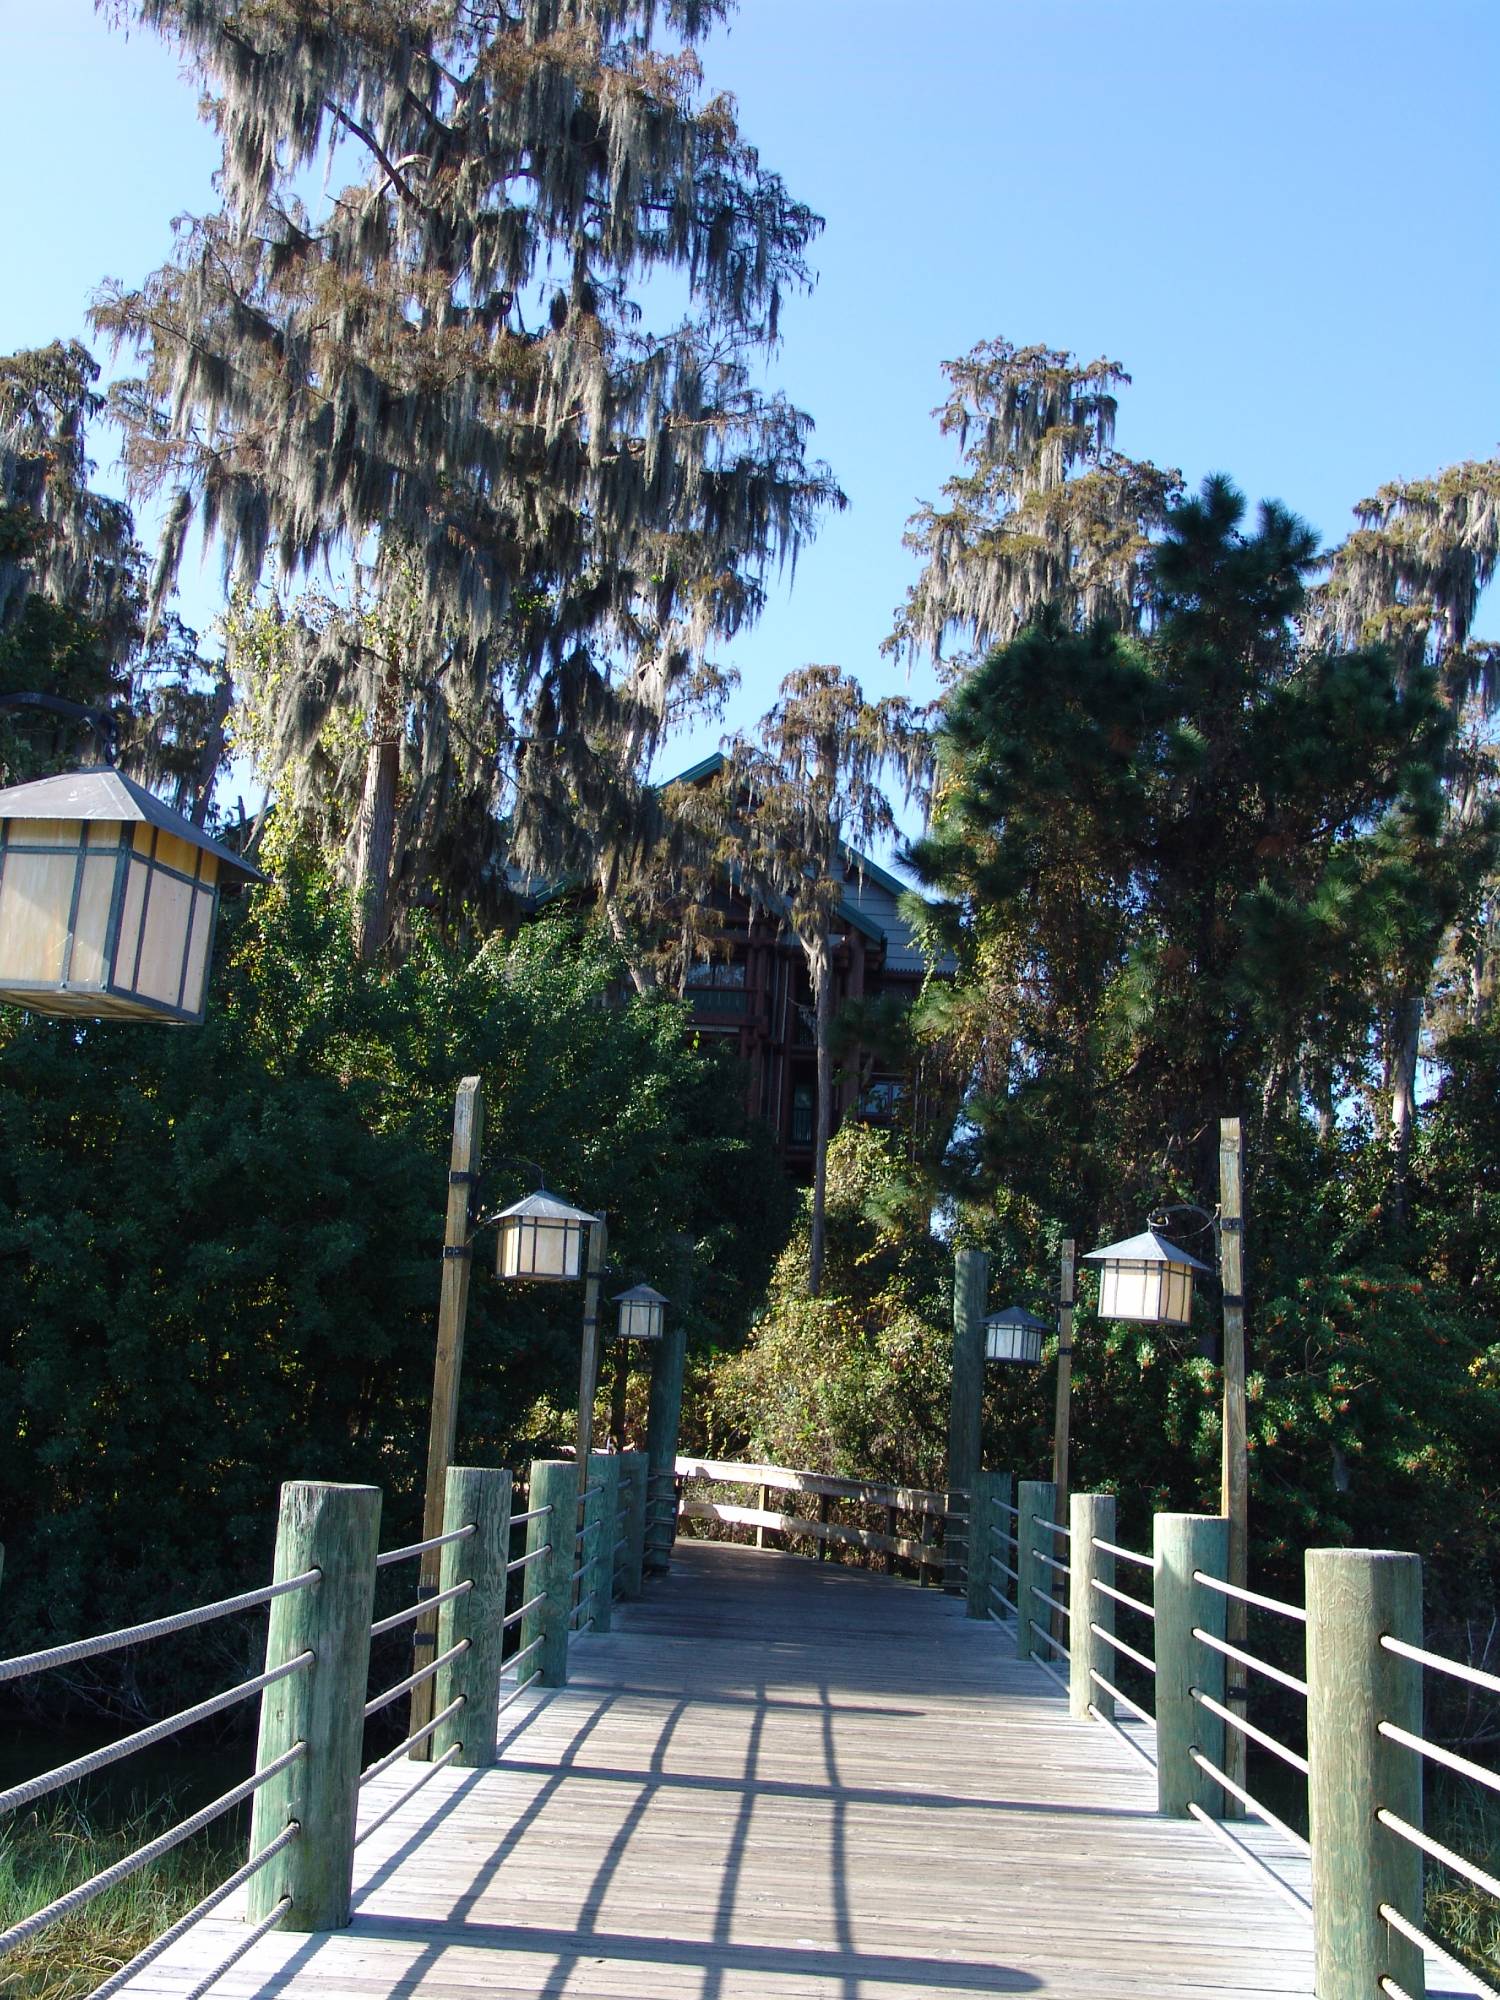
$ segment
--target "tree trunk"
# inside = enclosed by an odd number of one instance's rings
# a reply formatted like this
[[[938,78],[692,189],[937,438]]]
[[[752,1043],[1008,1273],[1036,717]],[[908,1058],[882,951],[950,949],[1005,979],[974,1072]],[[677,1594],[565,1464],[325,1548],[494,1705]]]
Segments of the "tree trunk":
[[[392,860],[394,846],[396,794],[399,771],[399,742],[391,738],[374,741],[367,754],[366,775],[360,813],[355,875],[356,953],[361,962],[371,962],[383,947],[388,932]]]
[[[651,983],[633,951],[629,930],[615,903],[601,882],[599,889],[599,898],[609,930],[624,959],[626,970],[636,993],[643,996],[651,990]]]
[[[1398,1229],[1404,1224],[1411,1142],[1416,1118],[1415,1092],[1423,1008],[1422,994],[1409,992],[1400,997],[1391,1026],[1391,1045],[1388,1063],[1390,1086],[1389,1140],[1391,1171],[1388,1211],[1392,1222]]]
[[[192,785],[191,822],[201,828],[206,822],[212,798],[214,784],[225,749],[225,731],[233,697],[233,685],[227,669],[221,672],[208,725]]]
[[[625,1431],[631,1342],[620,1339],[613,1380],[610,1415],[610,1437],[617,1452],[625,1449]]]
[[[826,944],[808,958],[814,991],[816,1032],[816,1115],[814,1153],[814,1176],[811,1220],[808,1295],[815,1298],[820,1292],[825,1246],[826,1161],[831,1129],[832,1088],[831,1042],[832,978]]]

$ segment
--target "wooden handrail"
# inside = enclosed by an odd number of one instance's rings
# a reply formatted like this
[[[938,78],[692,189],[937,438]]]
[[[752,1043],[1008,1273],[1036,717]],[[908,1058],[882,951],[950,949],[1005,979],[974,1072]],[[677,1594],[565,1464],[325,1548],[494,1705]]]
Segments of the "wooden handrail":
[[[770,1489],[849,1499],[911,1512],[945,1517],[965,1514],[966,1509],[952,1506],[951,1501],[969,1501],[967,1491],[947,1493],[872,1483],[763,1464],[677,1457],[674,1470],[679,1478],[708,1480],[715,1483],[766,1486]]]
[[[688,1499],[681,1504],[684,1517],[737,1525],[758,1526],[779,1532],[807,1536],[822,1543],[855,1546],[877,1553],[895,1554],[930,1567],[941,1567],[944,1559],[940,1546],[898,1536],[756,1508],[720,1502]]]

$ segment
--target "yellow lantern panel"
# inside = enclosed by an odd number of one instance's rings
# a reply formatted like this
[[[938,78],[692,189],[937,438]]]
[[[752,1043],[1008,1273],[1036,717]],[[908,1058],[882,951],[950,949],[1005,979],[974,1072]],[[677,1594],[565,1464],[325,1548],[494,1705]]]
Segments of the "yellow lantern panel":
[[[116,771],[93,771],[0,792],[0,1000],[53,1016],[197,1023],[203,1016],[220,884],[225,873],[259,880],[257,874]],[[31,812],[43,799],[74,804],[77,818]]]
[[[1192,1321],[1193,1271],[1188,1267],[1145,1260],[1111,1260],[1102,1266],[1098,1312],[1101,1318],[1188,1325]]]

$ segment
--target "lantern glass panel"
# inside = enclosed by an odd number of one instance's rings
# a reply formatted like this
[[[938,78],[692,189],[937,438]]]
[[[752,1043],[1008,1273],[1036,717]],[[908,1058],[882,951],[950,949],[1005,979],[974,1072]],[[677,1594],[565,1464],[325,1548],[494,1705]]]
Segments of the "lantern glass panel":
[[[34,852],[7,847],[0,882],[0,979],[51,986],[62,981],[79,846],[75,827],[71,851]]]
[[[662,1337],[663,1305],[657,1301],[622,1299],[620,1303],[619,1336],[626,1339],[653,1340]]]
[[[1185,1325],[1191,1322],[1193,1274],[1189,1268],[1155,1261],[1111,1259],[1102,1264],[1099,1309],[1101,1318]]]
[[[581,1271],[582,1227],[574,1222],[525,1216],[509,1219],[500,1227],[498,1273],[499,1277],[557,1282],[575,1280]]]
[[[1021,1325],[987,1322],[987,1338],[986,1355],[988,1360],[1025,1365],[1036,1365],[1040,1363],[1042,1334],[1039,1328]]]

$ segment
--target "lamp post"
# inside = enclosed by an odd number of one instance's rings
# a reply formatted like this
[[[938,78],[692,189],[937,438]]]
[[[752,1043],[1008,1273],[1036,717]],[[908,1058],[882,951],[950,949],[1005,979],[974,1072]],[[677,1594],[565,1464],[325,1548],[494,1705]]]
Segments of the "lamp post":
[[[484,1120],[481,1078],[463,1077],[456,1094],[450,1164],[421,1539],[430,1540],[442,1533],[447,1475],[454,1448],[474,1238],[480,1228],[498,1226],[496,1274],[505,1281],[570,1282],[579,1278],[584,1231],[590,1235],[590,1272],[592,1277],[596,1243],[604,1234],[602,1219],[570,1206],[543,1188],[489,1217],[473,1218],[474,1194],[479,1180]],[[433,1714],[434,1683],[429,1678],[411,1692],[411,1730],[422,1727]],[[420,1665],[436,1644],[436,1613],[429,1613],[417,1622],[412,1643]],[[419,1599],[437,1594],[441,1552],[429,1549],[421,1559]],[[587,1431],[580,1411],[580,1479],[587,1464]],[[430,1757],[430,1741],[413,1749],[413,1758]]]
[[[1222,1392],[1221,1512],[1229,1521],[1229,1582],[1242,1591],[1248,1584],[1248,1462],[1243,1273],[1243,1134],[1239,1118],[1220,1119],[1219,1167],[1220,1201],[1212,1214],[1194,1204],[1174,1204],[1153,1214],[1150,1228],[1140,1236],[1090,1252],[1085,1261],[1101,1264],[1099,1317],[1182,1326],[1191,1322],[1194,1273],[1218,1271],[1223,1321]],[[1155,1225],[1178,1213],[1198,1217],[1215,1238],[1215,1264],[1206,1264],[1158,1234]],[[1245,1738],[1239,1730],[1230,1730],[1225,1743],[1226,1773],[1243,1785],[1245,1773]],[[1228,1642],[1243,1648],[1246,1640],[1246,1606],[1233,1597],[1226,1606]],[[1240,1680],[1228,1686],[1228,1704],[1243,1716],[1248,1692]]]
[[[610,1430],[614,1449],[622,1449],[631,1351],[636,1343],[661,1341],[664,1330],[664,1308],[668,1298],[647,1284],[640,1283],[612,1297],[611,1302],[619,1307],[617,1326],[618,1347],[610,1415]]]

